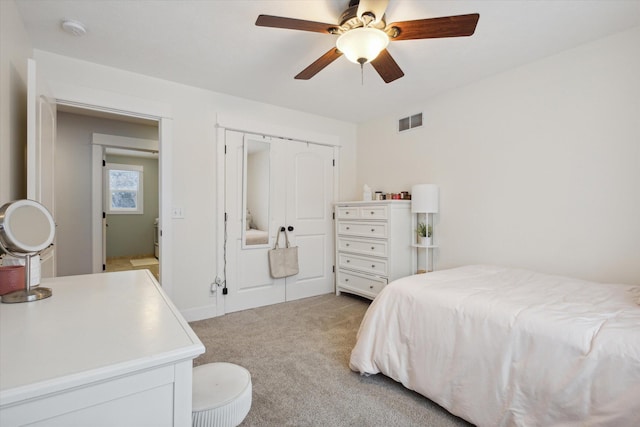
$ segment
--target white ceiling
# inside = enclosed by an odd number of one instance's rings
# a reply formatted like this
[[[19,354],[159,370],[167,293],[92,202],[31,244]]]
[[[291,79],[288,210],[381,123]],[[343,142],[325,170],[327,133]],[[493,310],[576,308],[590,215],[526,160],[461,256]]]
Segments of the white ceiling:
[[[284,1],[250,0],[151,1],[147,0],[16,0],[34,48],[249,99],[356,123],[379,117],[390,111],[400,113],[439,93],[640,24],[640,0],[575,0],[423,1],[391,0],[387,12],[387,22],[472,13],[480,13],[480,19],[475,34],[469,37],[391,42],[388,50],[405,73],[404,77],[386,85],[370,65],[365,65],[363,85],[359,66],[341,57],[307,82],[292,78],[334,45],[335,36],[299,31],[259,27],[253,24],[260,13],[336,24],[349,0],[292,0]],[[61,31],[62,19],[72,19],[84,23],[88,31],[85,37],[76,37]]]

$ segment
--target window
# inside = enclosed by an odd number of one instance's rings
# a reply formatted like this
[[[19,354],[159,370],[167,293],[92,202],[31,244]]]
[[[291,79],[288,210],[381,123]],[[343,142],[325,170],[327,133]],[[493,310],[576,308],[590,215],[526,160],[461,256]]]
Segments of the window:
[[[108,163],[106,166],[106,177],[105,181],[106,191],[105,190],[107,214],[143,214],[143,166],[139,165],[132,165]]]

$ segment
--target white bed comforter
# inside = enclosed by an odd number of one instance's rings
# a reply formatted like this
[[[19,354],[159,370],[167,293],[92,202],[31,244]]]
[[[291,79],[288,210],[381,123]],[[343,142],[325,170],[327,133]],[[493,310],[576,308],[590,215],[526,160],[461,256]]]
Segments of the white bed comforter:
[[[640,426],[640,306],[635,302],[640,296],[640,286],[602,284],[526,271],[490,266],[470,266],[407,277],[391,283],[374,300],[363,319],[350,360],[350,368],[365,374],[382,373],[429,398],[455,414],[479,426]]]
[[[267,244],[269,236],[267,231],[256,229],[252,229],[245,230],[246,245],[252,245]]]

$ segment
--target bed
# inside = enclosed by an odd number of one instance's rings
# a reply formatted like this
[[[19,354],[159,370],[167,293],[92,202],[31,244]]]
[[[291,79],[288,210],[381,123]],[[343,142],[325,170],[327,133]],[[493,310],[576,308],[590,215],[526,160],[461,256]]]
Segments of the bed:
[[[246,245],[251,245],[268,244],[268,232],[266,231],[252,228],[245,231]]]
[[[434,401],[449,411],[479,426],[601,426],[640,426],[640,286],[605,284],[494,266],[468,266],[403,278],[388,284],[372,303],[363,319],[350,360],[351,369],[366,375],[382,373]]]

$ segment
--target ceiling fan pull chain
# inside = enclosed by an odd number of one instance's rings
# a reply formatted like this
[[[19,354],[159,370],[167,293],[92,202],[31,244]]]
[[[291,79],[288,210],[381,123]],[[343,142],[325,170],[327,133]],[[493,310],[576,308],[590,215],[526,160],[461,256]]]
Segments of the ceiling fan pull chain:
[[[363,74],[363,67],[364,63],[362,62],[360,63],[361,67],[361,83],[362,87],[364,85]]]

